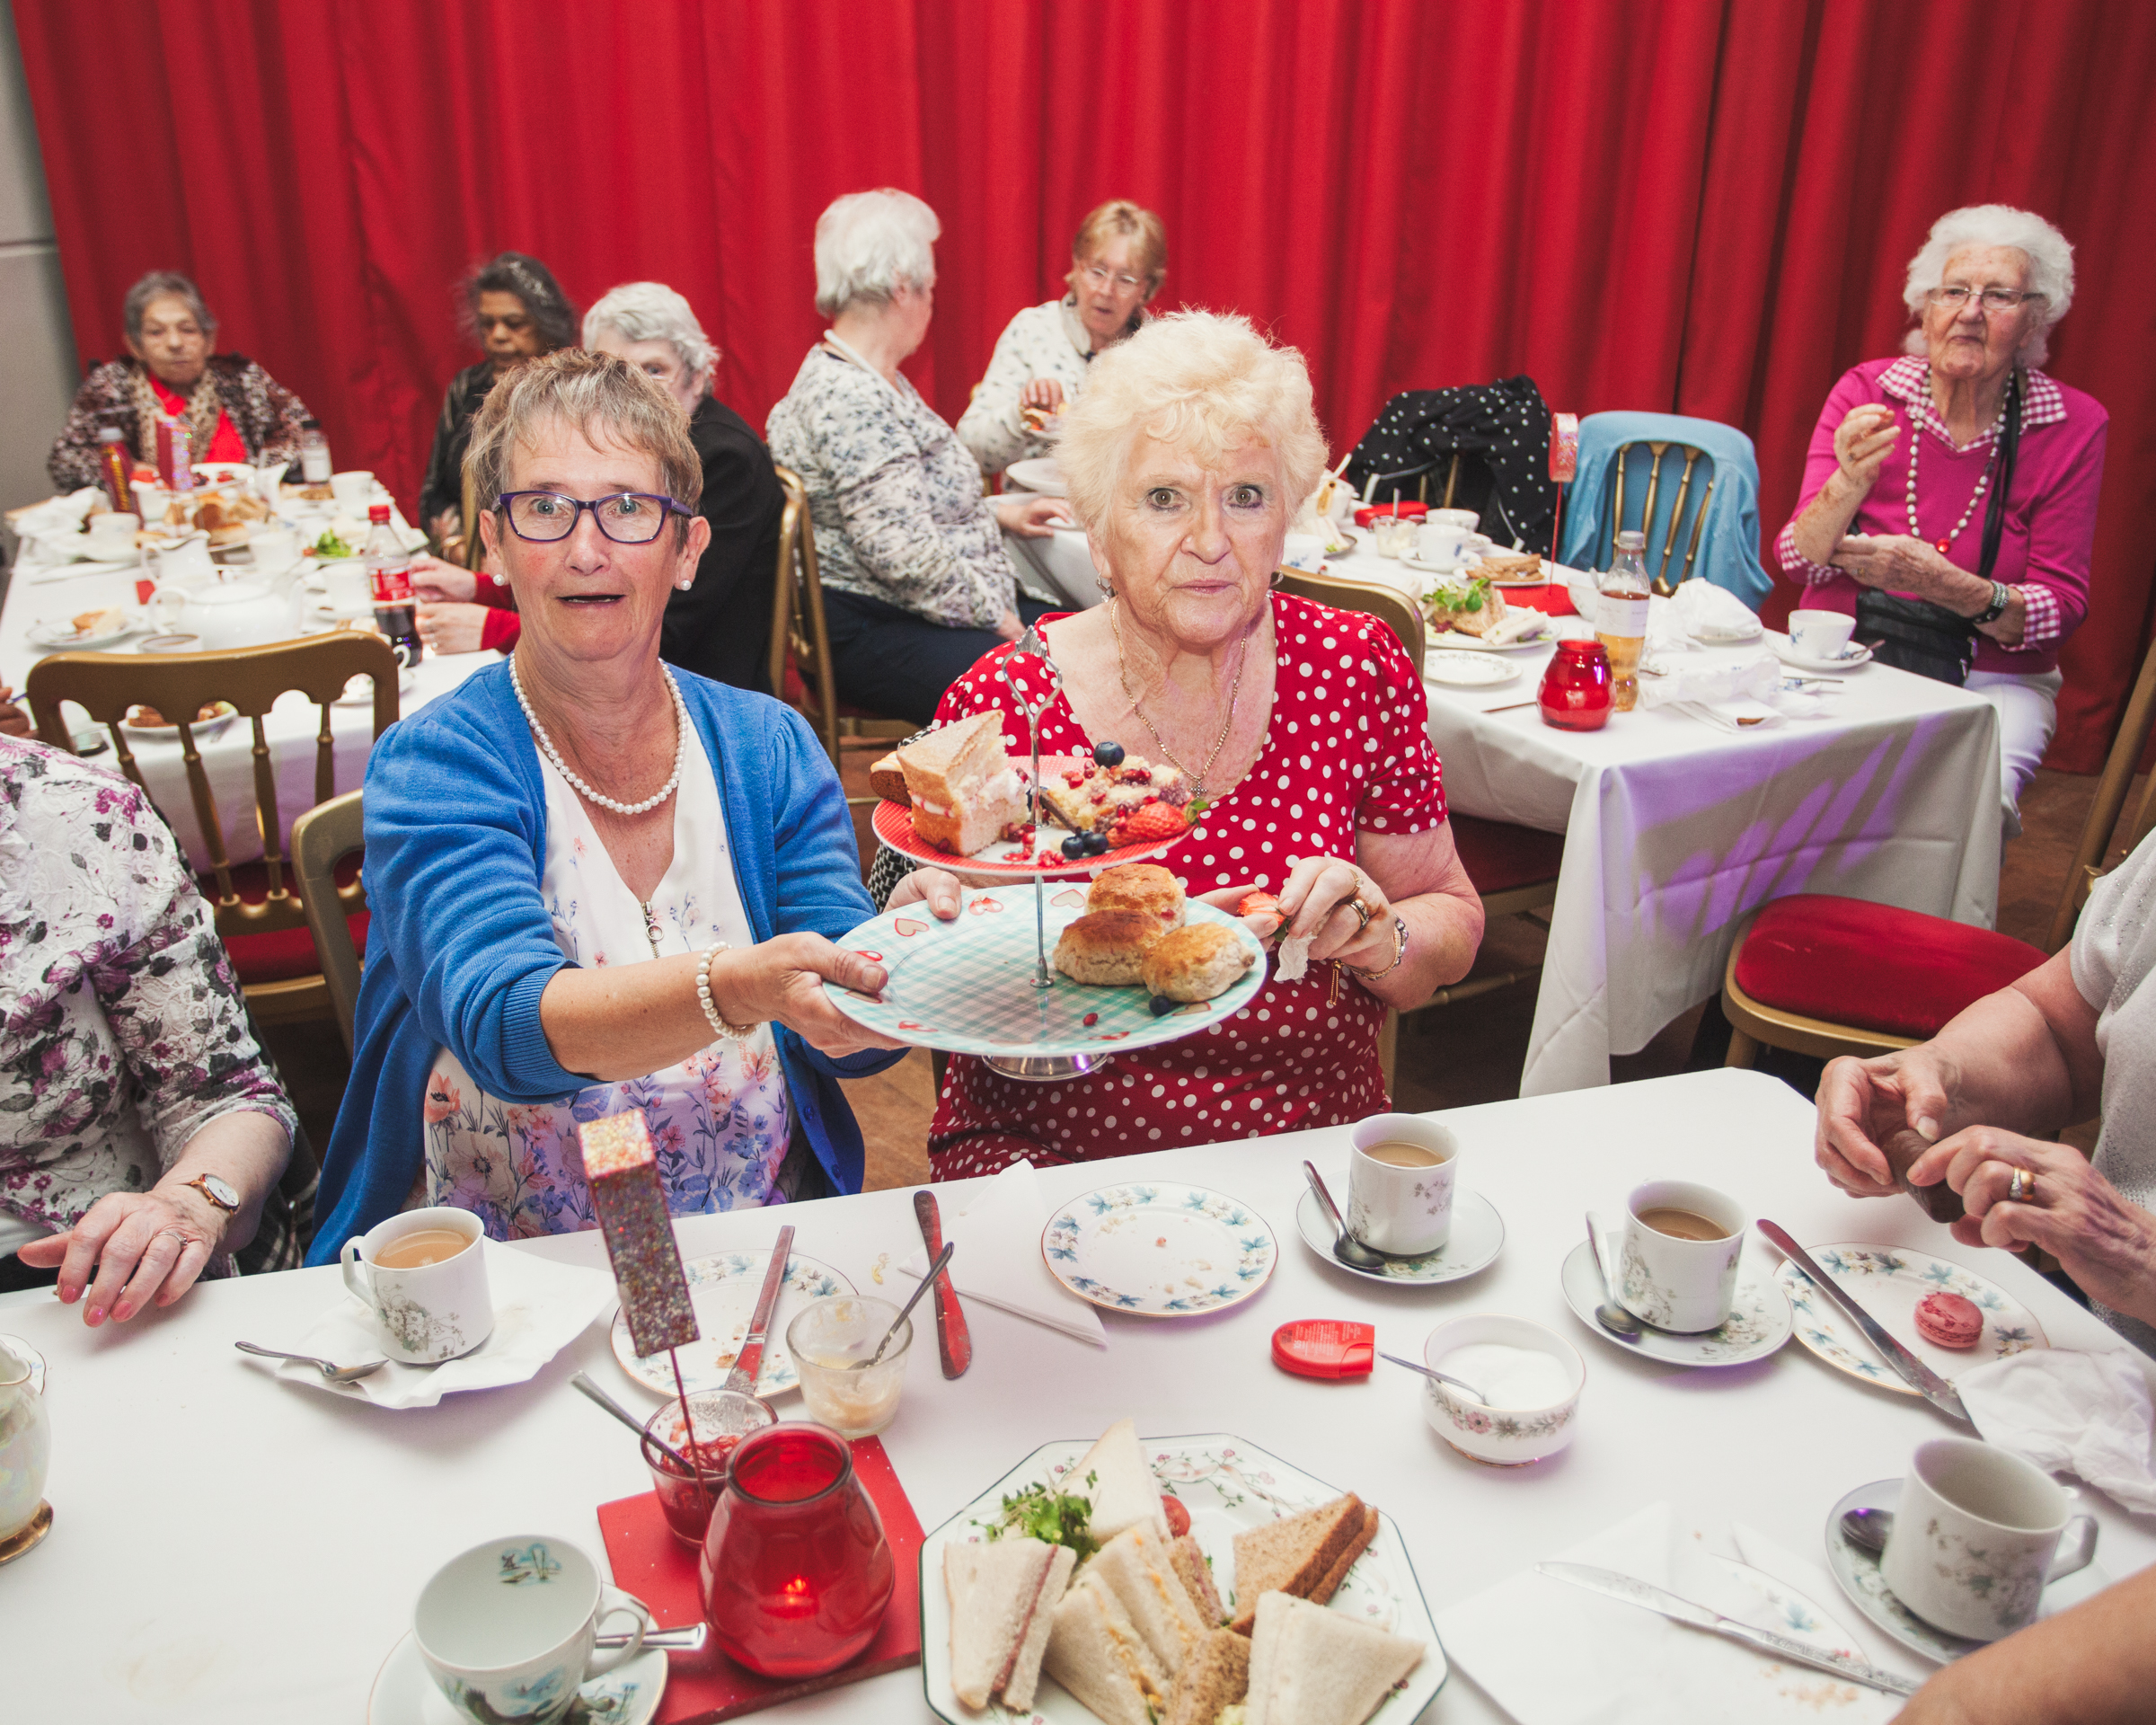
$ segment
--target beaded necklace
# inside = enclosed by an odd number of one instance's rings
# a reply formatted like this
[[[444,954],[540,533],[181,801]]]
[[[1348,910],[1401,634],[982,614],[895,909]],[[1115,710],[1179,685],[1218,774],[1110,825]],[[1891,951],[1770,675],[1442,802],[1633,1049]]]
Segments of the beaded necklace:
[[[1992,447],[1971,498],[1949,533],[1931,543],[1942,557],[1948,553],[1949,548],[1967,526],[1986,493],[2000,449],[1999,429],[2002,427],[2010,390],[2002,397],[1998,418],[1993,421]],[[1906,515],[1911,535],[1921,540],[1924,537],[1917,515],[1917,470],[1921,431],[1913,416],[1905,488]],[[1927,370],[1927,388],[1931,376]]]
[[[672,774],[658,792],[641,801],[630,804],[604,795],[589,785],[568,765],[538,719],[522,688],[513,655],[509,662],[512,686],[519,705],[543,754],[573,789],[588,801],[622,815],[636,816],[657,807],[675,792],[680,783],[685,761],[688,722],[683,700],[670,670],[662,662],[660,666],[675,711],[677,736]]]

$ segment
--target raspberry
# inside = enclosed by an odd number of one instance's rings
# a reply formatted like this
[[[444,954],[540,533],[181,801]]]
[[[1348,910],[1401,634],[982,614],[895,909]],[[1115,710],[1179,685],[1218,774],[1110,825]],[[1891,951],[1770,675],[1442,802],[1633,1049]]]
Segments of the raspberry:
[[[1095,1013],[1089,1013],[1082,1019],[1082,1025],[1089,1027],[1095,1025],[1099,1021],[1099,1014]]]
[[[1150,801],[1118,824],[1112,835],[1117,845],[1150,844],[1181,836],[1188,828],[1188,822],[1180,811],[1156,801]]]

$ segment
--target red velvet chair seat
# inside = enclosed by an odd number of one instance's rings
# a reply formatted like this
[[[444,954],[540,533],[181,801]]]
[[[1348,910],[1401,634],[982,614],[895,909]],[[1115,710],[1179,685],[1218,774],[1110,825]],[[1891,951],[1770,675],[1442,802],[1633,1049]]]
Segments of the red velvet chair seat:
[[[1476,890],[1485,896],[1554,880],[1561,869],[1565,836],[1509,823],[1454,813],[1449,818],[1458,854]]]
[[[232,936],[224,942],[242,986],[293,980],[320,974],[321,965],[310,931],[304,924],[291,929]],[[268,899],[269,880],[266,865],[260,861],[233,867],[234,886],[243,903],[262,904]],[[364,951],[370,916],[364,908],[347,916],[357,950]],[[340,887],[348,885],[357,877],[362,859],[358,853],[340,861],[335,874]],[[218,893],[214,875],[205,874],[200,880],[201,890],[214,907]],[[284,871],[286,885],[296,895],[297,882],[288,863]]]
[[[1779,1011],[1895,1036],[1928,1039],[1961,1010],[2040,966],[2046,957],[2038,948],[2001,933],[1888,906],[1836,896],[1800,894],[1770,902],[1756,916],[1738,954],[1732,978],[1745,996]]]

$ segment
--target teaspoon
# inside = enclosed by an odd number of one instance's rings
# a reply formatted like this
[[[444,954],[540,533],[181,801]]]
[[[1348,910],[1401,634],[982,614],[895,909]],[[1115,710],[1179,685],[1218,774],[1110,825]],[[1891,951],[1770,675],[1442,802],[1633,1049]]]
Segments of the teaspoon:
[[[1593,1255],[1604,1284],[1604,1298],[1595,1309],[1595,1318],[1606,1331],[1629,1342],[1637,1342],[1642,1330],[1641,1322],[1617,1301],[1615,1285],[1604,1259],[1599,1233],[1591,1212],[1586,1218],[1587,1235]]]
[[[1876,1508],[1860,1508],[1847,1511],[1840,1517],[1839,1526],[1843,1535],[1852,1544],[1873,1553],[1882,1552],[1894,1526],[1894,1512]]]
[[[1332,1249],[1334,1256],[1348,1267],[1367,1270],[1383,1269],[1386,1261],[1383,1256],[1351,1237],[1321,1178],[1310,1162],[1306,1160],[1303,1163],[1308,1181],[1336,1231],[1336,1237]]]
[[[955,1241],[947,1241],[920,1283],[901,1308],[873,1354],[860,1368],[864,1370],[874,1366],[879,1361],[898,1327],[905,1322],[914,1307],[941,1275],[955,1252]]]
[[[1465,1392],[1479,1403],[1486,1407],[1490,1404],[1485,1393],[1466,1382],[1448,1374],[1413,1361],[1380,1351],[1380,1356],[1390,1362],[1422,1375],[1437,1382],[1447,1384]]]
[[[335,1363],[314,1358],[270,1349],[243,1340],[234,1342],[235,1348],[249,1354],[270,1358],[289,1360],[315,1367],[327,1382],[338,1384],[349,1384],[378,1371],[389,1362],[385,1359],[349,1367],[339,1367]]]

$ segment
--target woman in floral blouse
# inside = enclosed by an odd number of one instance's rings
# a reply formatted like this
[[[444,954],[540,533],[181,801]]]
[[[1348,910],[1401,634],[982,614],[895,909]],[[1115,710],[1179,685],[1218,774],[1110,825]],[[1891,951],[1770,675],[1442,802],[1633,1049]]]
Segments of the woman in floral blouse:
[[[887,189],[840,197],[819,217],[816,231],[817,309],[833,323],[767,421],[771,456],[804,482],[812,518],[839,698],[876,712],[926,723],[945,690],[989,649],[1018,639],[1026,624],[1048,607],[1021,597],[999,529],[1031,538],[1047,535],[1045,521],[1063,515],[1059,499],[986,499],[976,460],[898,369],[924,339],[933,311],[935,214],[917,197]]]
[[[161,818],[137,786],[39,743],[0,733],[0,1288],[36,1285],[56,1269],[60,1299],[84,1302],[85,1322],[124,1322],[150,1305],[171,1305],[202,1275],[227,1275],[241,1247],[249,1269],[288,1267],[298,1260],[277,1185],[289,1157],[296,1117],[247,1023],[241,994],[207,907]]]

